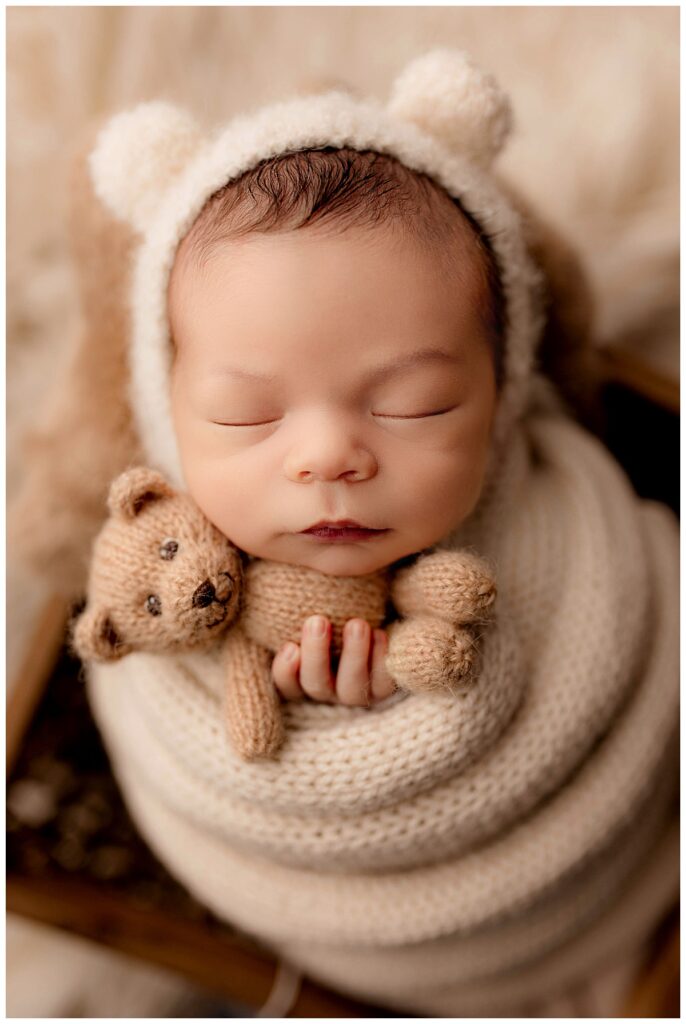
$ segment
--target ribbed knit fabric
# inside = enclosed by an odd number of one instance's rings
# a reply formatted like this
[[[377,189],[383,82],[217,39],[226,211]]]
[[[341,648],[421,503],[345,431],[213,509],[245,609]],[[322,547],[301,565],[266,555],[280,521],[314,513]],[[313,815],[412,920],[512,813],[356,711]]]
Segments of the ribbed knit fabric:
[[[672,846],[662,848],[659,871],[646,859],[665,823],[675,782],[675,732],[678,722],[678,539],[674,517],[661,506],[639,501],[603,446],[555,410],[541,408],[523,420],[500,455],[476,514],[444,547],[471,546],[494,565],[499,590],[497,623],[485,634],[479,677],[467,696],[413,695],[394,699],[372,711],[304,702],[285,707],[286,740],[278,762],[245,763],[232,753],[221,725],[222,671],[220,659],[199,653],[168,659],[144,654],[90,670],[90,695],[120,782],[141,831],[172,872],[215,912],[284,951],[293,962],[353,994],[428,1015],[509,1012],[516,1001],[549,994],[647,934],[677,887]]]

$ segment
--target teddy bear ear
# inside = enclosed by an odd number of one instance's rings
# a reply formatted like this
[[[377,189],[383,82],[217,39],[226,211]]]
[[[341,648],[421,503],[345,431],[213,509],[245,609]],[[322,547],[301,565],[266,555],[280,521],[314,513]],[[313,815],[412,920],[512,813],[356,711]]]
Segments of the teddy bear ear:
[[[115,116],[101,131],[89,159],[90,170],[96,194],[115,217],[128,223],[140,232],[144,232],[153,218],[162,198],[170,183],[190,161],[201,143],[200,131],[188,113],[170,104],[158,101],[144,104]]]
[[[482,167],[489,166],[503,146],[512,127],[512,115],[509,101],[492,76],[481,71],[464,52],[450,50],[435,50],[411,62],[394,82],[388,108],[391,113],[414,124],[443,143]]]
[[[115,479],[111,485],[108,497],[108,507],[111,514],[127,519],[135,519],[145,507],[152,502],[163,498],[172,497],[175,493],[162,474],[155,470],[145,467],[136,467],[125,472]]]
[[[119,659],[130,652],[132,648],[122,640],[116,631],[107,609],[96,606],[87,608],[75,622],[72,632],[72,647],[82,661],[92,660],[107,661]]]

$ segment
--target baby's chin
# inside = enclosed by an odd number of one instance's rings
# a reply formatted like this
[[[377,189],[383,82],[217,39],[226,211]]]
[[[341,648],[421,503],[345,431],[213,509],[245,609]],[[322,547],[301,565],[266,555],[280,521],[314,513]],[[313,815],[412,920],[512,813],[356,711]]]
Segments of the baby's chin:
[[[294,547],[275,550],[247,551],[252,556],[311,569],[331,576],[363,576],[382,570],[411,552],[394,551],[382,541],[365,541],[354,543],[324,543],[306,541]]]

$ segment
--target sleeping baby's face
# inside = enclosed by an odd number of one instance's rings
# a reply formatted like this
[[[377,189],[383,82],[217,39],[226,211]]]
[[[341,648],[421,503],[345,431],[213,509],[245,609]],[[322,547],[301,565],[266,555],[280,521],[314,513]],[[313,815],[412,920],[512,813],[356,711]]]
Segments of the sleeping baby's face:
[[[484,323],[485,285],[469,243],[452,267],[438,250],[388,224],[369,228],[351,228],[334,234],[312,229],[250,236],[223,244],[204,266],[177,258],[169,289],[169,313],[176,348],[172,390],[174,424],[187,488],[207,517],[235,544],[254,556],[306,566],[335,575],[363,575],[434,544],[466,519],[482,490],[496,400],[493,354]],[[317,524],[355,523],[366,530],[325,529],[307,533]]]

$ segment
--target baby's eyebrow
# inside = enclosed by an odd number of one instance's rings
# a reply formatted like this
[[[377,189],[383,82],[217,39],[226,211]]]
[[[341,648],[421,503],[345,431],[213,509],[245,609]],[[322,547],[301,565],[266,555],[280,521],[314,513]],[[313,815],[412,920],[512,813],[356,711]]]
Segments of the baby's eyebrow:
[[[275,383],[278,379],[277,375],[254,371],[250,371],[244,368],[222,364],[221,366],[213,367],[212,374],[218,376],[235,376],[242,379],[253,380],[269,383]]]
[[[427,348],[413,351],[371,369],[366,375],[363,383],[368,386],[376,384],[398,374],[416,366],[433,362],[439,362],[453,365],[461,360],[457,354],[434,348]],[[278,375],[257,371],[235,366],[223,364],[215,368],[214,372],[219,376],[229,375],[249,380],[255,380],[265,383],[275,383],[279,380]]]
[[[414,367],[432,362],[439,362],[453,365],[459,361],[459,355],[435,348],[427,348],[413,351],[371,370],[367,375],[365,381],[366,385],[373,385]]]

